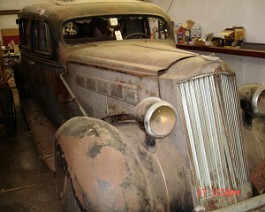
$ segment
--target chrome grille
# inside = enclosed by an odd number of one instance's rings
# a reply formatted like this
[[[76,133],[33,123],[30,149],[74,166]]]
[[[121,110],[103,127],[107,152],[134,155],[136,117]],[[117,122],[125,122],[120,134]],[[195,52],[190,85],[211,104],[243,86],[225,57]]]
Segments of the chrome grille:
[[[245,157],[242,144],[242,133],[236,84],[234,75],[222,74],[214,74],[212,75],[206,75],[183,82],[177,84],[177,89],[181,97],[181,104],[184,116],[189,143],[189,148],[191,161],[194,174],[194,181],[197,197],[199,204],[203,204],[211,198],[215,198],[215,208],[223,207],[237,202],[237,195],[222,195],[216,196],[215,189],[220,189],[239,190],[244,185],[248,183],[248,175],[245,161]]]

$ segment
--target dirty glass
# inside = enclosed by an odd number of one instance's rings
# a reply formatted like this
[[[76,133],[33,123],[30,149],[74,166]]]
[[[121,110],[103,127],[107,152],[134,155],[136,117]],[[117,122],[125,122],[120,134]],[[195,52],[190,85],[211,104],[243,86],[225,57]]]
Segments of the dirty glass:
[[[22,18],[24,19],[20,19],[19,22],[20,37],[20,41],[21,45],[26,46],[30,46],[31,37],[29,20]]]
[[[40,21],[35,21],[32,23],[33,39],[33,49],[37,51],[44,52],[51,52],[51,41],[49,29],[48,24],[44,22]]]
[[[168,35],[168,27],[165,21],[157,17],[147,16],[117,16],[113,17],[97,17],[81,18],[68,21],[63,25],[62,32],[63,37],[64,41],[68,44],[74,44],[90,42],[102,41],[115,40],[138,39],[167,39]]]

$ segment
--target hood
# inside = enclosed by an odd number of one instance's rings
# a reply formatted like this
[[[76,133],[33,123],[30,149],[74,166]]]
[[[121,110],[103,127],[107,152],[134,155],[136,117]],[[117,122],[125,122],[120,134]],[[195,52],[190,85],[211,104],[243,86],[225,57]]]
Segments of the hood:
[[[111,43],[96,45],[83,48],[77,49],[71,53],[68,59],[68,62],[74,62],[107,69],[115,71],[119,71],[137,75],[158,75],[159,71],[165,70],[177,61],[196,56],[197,54],[181,50],[174,47],[170,45],[165,45],[165,42],[160,43],[158,42],[141,42],[137,43],[123,42],[124,43],[118,42],[114,44]]]

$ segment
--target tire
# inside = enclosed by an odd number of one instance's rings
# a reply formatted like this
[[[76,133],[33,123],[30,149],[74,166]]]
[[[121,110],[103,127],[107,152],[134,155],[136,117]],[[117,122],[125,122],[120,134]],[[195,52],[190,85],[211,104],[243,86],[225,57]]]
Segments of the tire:
[[[13,97],[12,91],[8,84],[9,83],[1,83],[0,86],[0,116],[4,125],[6,134],[9,135],[13,135],[17,132],[17,128],[16,115]]]
[[[69,178],[68,178],[65,186],[66,186],[65,190],[65,194],[63,196],[63,212],[81,212],[82,210],[80,208],[73,191]]]

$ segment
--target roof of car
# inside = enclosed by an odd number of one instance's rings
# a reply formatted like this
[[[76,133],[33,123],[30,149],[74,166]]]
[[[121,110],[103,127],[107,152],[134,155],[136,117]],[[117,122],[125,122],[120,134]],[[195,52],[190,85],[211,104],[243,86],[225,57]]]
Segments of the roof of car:
[[[170,20],[169,16],[159,7],[152,4],[141,1],[135,0],[73,0],[71,1],[55,0],[46,1],[28,6],[24,8],[19,12],[19,16],[27,14],[37,14],[41,16],[48,17],[52,17],[62,21],[68,19],[76,17],[91,16],[105,15],[120,14],[145,14],[149,15],[162,16],[166,21]]]

